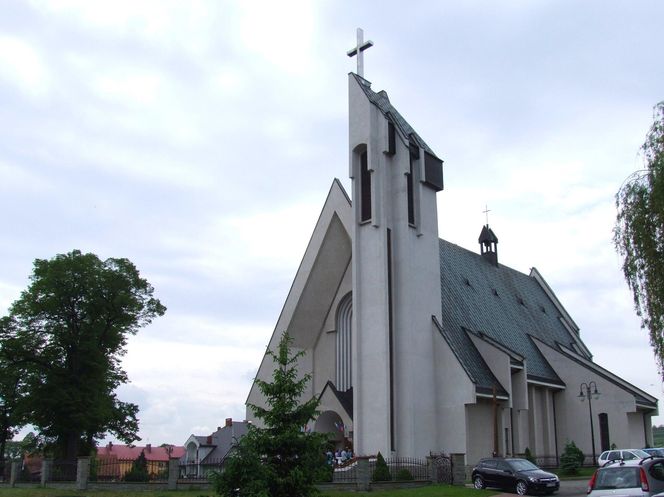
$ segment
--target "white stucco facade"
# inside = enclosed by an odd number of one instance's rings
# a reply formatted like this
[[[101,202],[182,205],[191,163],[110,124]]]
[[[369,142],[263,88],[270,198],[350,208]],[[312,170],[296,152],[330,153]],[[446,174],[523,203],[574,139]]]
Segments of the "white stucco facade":
[[[527,275],[499,267],[497,252],[484,256],[468,254],[439,238],[436,196],[442,185],[442,163],[389,103],[386,94],[371,91],[368,83],[352,73],[349,77],[349,173],[352,183],[352,202],[339,182],[334,180],[268,346],[274,351],[283,331],[290,331],[295,349],[306,351],[299,365],[300,373],[313,375],[306,397],[319,397],[321,418],[312,424],[318,432],[341,427],[330,434],[330,443],[337,446],[352,445],[356,455],[378,454],[421,457],[433,452],[464,453],[469,465],[490,454],[521,455],[527,448],[544,462],[555,461],[568,441],[573,441],[588,455],[592,450],[588,404],[579,401],[579,386],[592,380],[602,394],[592,401],[596,454],[607,441],[623,447],[640,447],[651,442],[650,417],[657,412],[655,399],[593,363],[576,325],[536,269]],[[350,345],[339,338],[339,309],[352,298],[351,322]],[[269,382],[273,366],[266,355],[256,376]],[[442,274],[446,253],[458,258],[453,274]],[[247,404],[265,405],[255,385],[249,393]],[[446,298],[448,291],[461,298],[484,292],[489,295],[467,302]],[[338,386],[341,366],[352,369],[351,381]],[[489,313],[502,318],[500,330],[482,329],[493,325]],[[546,331],[530,334],[528,326],[536,326]],[[512,321],[519,339],[510,339]],[[601,427],[598,415],[602,414],[606,424]],[[449,328],[461,322],[452,334]],[[247,419],[255,418],[248,408]],[[445,313],[457,314],[448,320]]]

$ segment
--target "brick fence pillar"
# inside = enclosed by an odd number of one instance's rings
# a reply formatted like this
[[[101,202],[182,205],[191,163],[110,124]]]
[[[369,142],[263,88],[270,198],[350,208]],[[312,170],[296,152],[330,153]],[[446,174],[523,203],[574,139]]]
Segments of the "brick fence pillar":
[[[465,485],[466,477],[465,454],[461,453],[454,453],[450,454],[452,467],[452,484],[461,486]]]
[[[357,457],[357,466],[356,470],[357,480],[357,491],[369,491],[371,487],[371,478],[369,461],[369,457]]]
[[[76,490],[86,490],[88,485],[88,481],[90,476],[90,457],[79,457],[77,463],[77,467]]]
[[[177,482],[179,475],[179,458],[170,458],[168,466],[168,490],[177,490]]]
[[[41,475],[40,483],[42,487],[45,487],[47,483],[51,480],[53,464],[53,459],[46,459],[46,458],[42,460]]]
[[[15,460],[11,462],[10,484],[10,487],[15,487],[19,474],[21,467],[22,461],[18,460]]]

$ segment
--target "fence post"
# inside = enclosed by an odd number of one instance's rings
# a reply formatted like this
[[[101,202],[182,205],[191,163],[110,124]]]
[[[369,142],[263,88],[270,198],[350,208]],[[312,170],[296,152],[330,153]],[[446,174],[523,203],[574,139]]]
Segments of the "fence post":
[[[77,465],[76,490],[87,490],[88,482],[90,474],[90,456],[85,457],[78,457]]]
[[[22,461],[20,460],[12,460],[11,463],[10,483],[10,487],[15,487],[18,477]]]
[[[168,490],[177,490],[177,482],[179,475],[179,458],[170,458],[168,466]]]
[[[44,488],[51,479],[52,470],[53,466],[53,459],[47,458],[42,460],[40,484]]]
[[[437,468],[434,464],[433,462],[434,458],[430,455],[426,457],[427,465],[427,470],[429,478],[432,484],[436,484],[438,482],[437,473]]]
[[[357,457],[357,490],[362,491],[369,491],[371,486],[371,480],[369,458],[365,456],[363,457]]]
[[[452,484],[461,486],[465,485],[466,478],[465,453],[454,453],[450,455],[451,459],[452,471]]]

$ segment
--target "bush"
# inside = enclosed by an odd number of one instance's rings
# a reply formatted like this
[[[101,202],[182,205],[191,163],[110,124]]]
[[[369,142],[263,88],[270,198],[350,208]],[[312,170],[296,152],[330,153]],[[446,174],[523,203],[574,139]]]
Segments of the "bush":
[[[386,463],[380,451],[377,456],[376,466],[372,476],[372,481],[376,482],[385,481],[391,481],[391,476],[389,468]]]
[[[400,481],[410,481],[414,480],[414,478],[412,474],[409,470],[405,468],[400,468],[402,469],[398,470],[395,476],[395,480]]]
[[[578,470],[582,465],[585,457],[582,451],[575,445],[574,441],[566,443],[564,451],[560,458],[560,466],[563,474],[568,475],[574,475],[578,474]]]
[[[524,458],[533,463],[534,464],[536,464],[536,462],[535,458],[528,447],[526,447],[524,454]]]
[[[144,452],[141,452],[137,459],[133,462],[130,470],[126,472],[123,478],[125,482],[145,482],[149,481],[149,475],[147,467],[147,461]]]

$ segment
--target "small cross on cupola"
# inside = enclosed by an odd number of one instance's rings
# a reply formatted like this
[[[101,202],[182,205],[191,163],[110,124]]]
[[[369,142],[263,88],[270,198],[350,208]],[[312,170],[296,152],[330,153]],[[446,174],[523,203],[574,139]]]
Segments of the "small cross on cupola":
[[[347,54],[350,58],[357,55],[357,75],[364,78],[363,69],[363,51],[373,46],[373,42],[370,40],[364,43],[363,36],[363,31],[361,28],[357,28],[357,46],[347,52]]]
[[[481,255],[493,265],[498,267],[498,262],[497,249],[498,239],[489,226],[488,219],[488,215],[489,209],[485,207],[486,223],[482,229],[478,239],[481,249]]]

